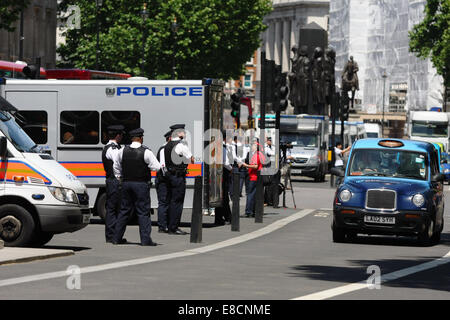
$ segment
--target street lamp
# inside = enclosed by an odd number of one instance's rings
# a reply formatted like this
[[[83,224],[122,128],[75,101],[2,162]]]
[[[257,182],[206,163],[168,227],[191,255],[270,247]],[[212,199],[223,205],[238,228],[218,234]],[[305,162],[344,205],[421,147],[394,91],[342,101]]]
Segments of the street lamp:
[[[382,137],[384,137],[384,130],[385,112],[385,85],[387,76],[386,71],[383,71],[382,77],[383,79],[383,106],[382,123]]]
[[[175,57],[176,43],[177,38],[176,35],[178,29],[177,20],[175,16],[174,19],[171,25],[171,28],[173,36],[173,48],[172,67],[172,80],[174,80],[175,79],[176,63]]]
[[[102,5],[103,0],[96,0],[96,70],[99,70],[99,56],[100,52],[99,43],[99,21],[98,17],[99,13],[99,7],[103,6]]]
[[[143,77],[145,70],[145,45],[147,37],[147,32],[146,23],[147,19],[149,16],[149,14],[147,10],[147,4],[145,1],[143,5],[143,9],[140,13],[140,14],[143,19],[143,32],[142,51],[142,55],[141,70],[141,74]]]

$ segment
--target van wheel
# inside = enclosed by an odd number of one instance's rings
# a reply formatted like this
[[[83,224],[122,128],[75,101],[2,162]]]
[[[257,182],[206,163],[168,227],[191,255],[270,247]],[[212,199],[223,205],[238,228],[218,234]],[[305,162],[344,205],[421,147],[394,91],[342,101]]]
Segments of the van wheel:
[[[101,221],[105,221],[106,213],[106,193],[102,193],[97,200],[96,209],[97,215],[103,220]]]
[[[37,233],[35,238],[33,242],[33,245],[36,247],[41,247],[48,243],[53,238],[54,234],[52,233],[46,232],[42,232],[42,231]]]
[[[32,216],[27,210],[20,206],[12,204],[7,204],[0,206],[0,237],[8,247],[23,247],[32,244],[35,233],[35,223]]]
[[[343,229],[336,227],[334,223],[333,222],[332,230],[333,242],[337,243],[341,243],[345,242],[346,234]]]

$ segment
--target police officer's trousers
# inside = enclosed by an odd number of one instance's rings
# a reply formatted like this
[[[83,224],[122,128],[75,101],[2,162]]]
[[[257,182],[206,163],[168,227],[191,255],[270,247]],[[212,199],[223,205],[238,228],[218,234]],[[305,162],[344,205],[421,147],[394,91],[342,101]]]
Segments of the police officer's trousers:
[[[138,218],[140,237],[142,245],[148,244],[152,242],[150,235],[151,233],[151,222],[150,211],[151,207],[150,202],[150,185],[146,182],[124,181],[122,184],[122,199],[120,212],[116,224],[114,239],[115,242],[119,242],[122,238],[125,232],[127,223],[134,208]]]
[[[186,189],[186,177],[183,175],[179,175],[168,173],[167,175],[169,183],[170,192],[171,196],[169,208],[169,223],[168,227],[169,231],[173,232],[178,229],[180,224],[184,201]]]
[[[116,221],[120,210],[121,200],[121,189],[119,180],[114,177],[106,179],[106,204],[105,227],[105,237],[107,242],[112,241],[114,236],[115,230]]]
[[[158,225],[160,229],[167,229],[169,224],[168,217],[169,207],[171,200],[171,191],[169,187],[168,180],[166,177],[157,176],[155,186],[156,184],[156,188],[158,200]]]
[[[226,222],[231,222],[231,211],[230,207],[229,188],[230,183],[233,179],[233,173],[225,168],[224,167],[223,172],[222,186],[223,192],[222,207],[216,208],[215,213],[215,224],[222,225]],[[231,192],[232,195],[232,189]]]

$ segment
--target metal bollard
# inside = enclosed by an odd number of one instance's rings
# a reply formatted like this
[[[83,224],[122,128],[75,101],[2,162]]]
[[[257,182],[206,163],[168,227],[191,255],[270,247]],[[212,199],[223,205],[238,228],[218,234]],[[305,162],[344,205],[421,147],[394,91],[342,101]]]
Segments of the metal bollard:
[[[195,178],[194,192],[193,201],[193,207],[191,220],[191,224],[190,243],[202,243],[202,217],[203,219],[202,210],[202,178],[203,177],[199,176]]]
[[[255,200],[255,223],[262,223],[263,221],[264,207],[264,190],[263,179],[260,172],[258,170],[257,177],[256,191]]]
[[[330,187],[334,187],[335,185],[335,177],[332,173],[330,176]]]
[[[240,198],[240,173],[238,172],[233,172],[232,178],[233,180],[232,206],[231,228],[231,231],[240,231]]]

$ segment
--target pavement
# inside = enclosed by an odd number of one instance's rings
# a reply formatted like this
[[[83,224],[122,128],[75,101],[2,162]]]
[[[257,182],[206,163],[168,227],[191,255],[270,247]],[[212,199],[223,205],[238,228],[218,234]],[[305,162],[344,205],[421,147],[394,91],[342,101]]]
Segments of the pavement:
[[[49,249],[28,248],[4,247],[0,252],[0,265],[16,263],[30,262],[32,261],[53,258],[67,256],[75,254],[73,250]]]

